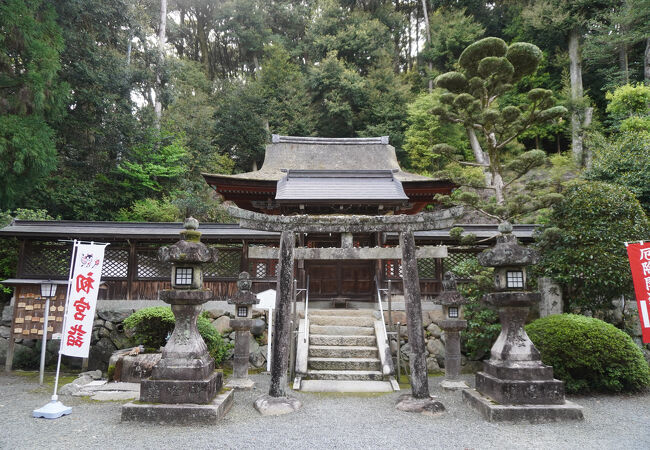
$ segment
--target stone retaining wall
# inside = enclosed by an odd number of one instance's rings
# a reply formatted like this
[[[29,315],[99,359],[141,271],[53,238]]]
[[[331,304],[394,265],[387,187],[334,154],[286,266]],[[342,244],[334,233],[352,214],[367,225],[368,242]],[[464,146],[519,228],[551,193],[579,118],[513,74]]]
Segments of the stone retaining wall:
[[[98,309],[94,323],[91,347],[88,365],[89,370],[99,369],[103,371],[107,371],[109,358],[117,350],[131,347],[137,344],[124,333],[123,320],[136,310],[132,308],[104,309]],[[430,373],[444,370],[445,344],[444,334],[435,322],[443,318],[439,308],[423,312],[423,322],[426,344],[426,356],[427,366]],[[267,344],[267,312],[260,310],[254,310],[253,315],[254,323],[251,333],[249,361],[252,369],[266,368]],[[15,343],[13,368],[18,369],[37,369],[40,361],[40,341],[21,339]],[[230,318],[234,316],[234,312],[210,305],[205,309],[214,326],[221,334],[225,342],[234,344],[234,334],[229,325]],[[8,304],[3,308],[0,323],[0,364],[5,361],[10,334],[12,307]],[[638,316],[634,315],[636,303],[627,300],[624,311],[621,305],[609,314],[624,320],[625,324],[634,332],[638,332]],[[406,323],[406,315],[404,311],[393,311],[392,316],[394,324],[401,323],[401,352],[404,359],[408,360],[410,349],[408,342]],[[46,365],[51,366],[55,364],[60,341],[47,341]],[[474,371],[480,367],[480,362],[469,360],[464,354],[461,361],[465,371]],[[70,368],[81,368],[81,359],[64,357],[63,364]],[[397,339],[390,339],[390,347],[394,357],[397,353]],[[233,352],[231,348],[225,364],[231,363]],[[650,360],[650,352],[646,347],[644,352]],[[611,321],[613,317],[600,317]]]

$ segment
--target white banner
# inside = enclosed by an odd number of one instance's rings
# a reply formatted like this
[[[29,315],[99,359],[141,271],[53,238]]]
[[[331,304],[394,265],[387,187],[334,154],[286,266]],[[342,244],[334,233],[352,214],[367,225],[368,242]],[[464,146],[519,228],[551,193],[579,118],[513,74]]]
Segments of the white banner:
[[[73,258],[72,271],[69,281],[61,341],[60,353],[65,355],[84,358],[88,357],[91,339],[94,318],[104,258],[104,251],[107,244],[84,244],[76,242],[73,251]]]

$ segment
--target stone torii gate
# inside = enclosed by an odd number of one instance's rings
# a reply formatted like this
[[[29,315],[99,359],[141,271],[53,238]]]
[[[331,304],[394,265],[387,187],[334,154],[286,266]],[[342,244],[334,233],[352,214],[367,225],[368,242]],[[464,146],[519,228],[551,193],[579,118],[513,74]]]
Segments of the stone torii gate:
[[[403,410],[434,413],[445,409],[441,404],[432,400],[429,392],[425,354],[425,344],[422,323],[421,297],[416,257],[447,256],[439,253],[441,247],[429,247],[415,248],[414,232],[448,227],[452,225],[454,218],[461,214],[463,208],[457,207],[431,213],[421,213],[413,215],[374,216],[356,215],[301,215],[287,216],[267,215],[229,206],[228,213],[238,219],[241,227],[256,230],[281,232],[279,249],[266,249],[278,257],[277,282],[277,307],[276,330],[273,337],[273,354],[271,370],[271,382],[269,393],[257,399],[254,405],[262,415],[284,414],[298,409],[301,405],[298,400],[287,395],[288,346],[290,338],[290,307],[292,292],[295,259],[401,259],[409,342],[413,351],[410,359],[412,395],[402,396],[396,408]],[[353,248],[352,243],[352,233],[399,232],[399,248]],[[295,233],[342,233],[342,248],[295,248]]]

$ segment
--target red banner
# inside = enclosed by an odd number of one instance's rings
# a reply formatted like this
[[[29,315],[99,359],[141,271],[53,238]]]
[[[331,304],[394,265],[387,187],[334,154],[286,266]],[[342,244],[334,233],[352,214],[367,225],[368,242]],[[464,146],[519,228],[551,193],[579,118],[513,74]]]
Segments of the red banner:
[[[627,249],[633,280],[638,307],[642,331],[642,335],[643,343],[650,343],[650,246],[650,242],[646,243],[637,243],[627,244]]]
[[[64,324],[60,349],[60,353],[65,355],[84,358],[88,357],[97,300],[103,264],[105,247],[109,244],[100,243],[83,244],[75,241],[74,263],[69,281],[68,296],[66,302]]]

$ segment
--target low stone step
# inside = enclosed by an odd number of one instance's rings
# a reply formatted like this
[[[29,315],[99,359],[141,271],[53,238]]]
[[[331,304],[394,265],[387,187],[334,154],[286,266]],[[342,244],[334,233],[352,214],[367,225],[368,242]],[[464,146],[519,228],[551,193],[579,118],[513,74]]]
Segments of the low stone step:
[[[314,357],[310,357],[308,360],[308,369],[321,370],[366,370],[370,371],[375,370],[379,371],[381,368],[381,364],[379,358],[336,358]]]
[[[310,315],[329,316],[355,316],[370,317],[374,317],[374,309],[351,310],[353,309],[320,309],[314,310],[310,309]]]
[[[383,380],[383,374],[379,371],[367,370],[369,371],[351,370],[308,370],[307,375],[307,379],[318,380],[379,380],[377,381]]]
[[[312,357],[337,358],[376,358],[378,355],[378,351],[377,347],[367,346],[346,346],[310,345],[309,350],[309,356]]]
[[[341,326],[325,325],[314,325],[310,324],[310,334],[333,335],[358,336],[370,336],[375,334],[374,327]]]
[[[354,316],[320,315],[316,315],[310,312],[309,319],[310,324],[315,325],[347,326],[366,327],[374,326],[374,318],[370,316]]]
[[[300,390],[306,392],[347,392],[351,393],[378,392],[393,392],[393,387],[389,381],[359,380],[302,380]]]
[[[360,336],[356,335],[352,336],[348,335],[328,335],[310,334],[309,339],[310,345],[321,346],[376,346],[376,338],[374,335],[370,336]]]

